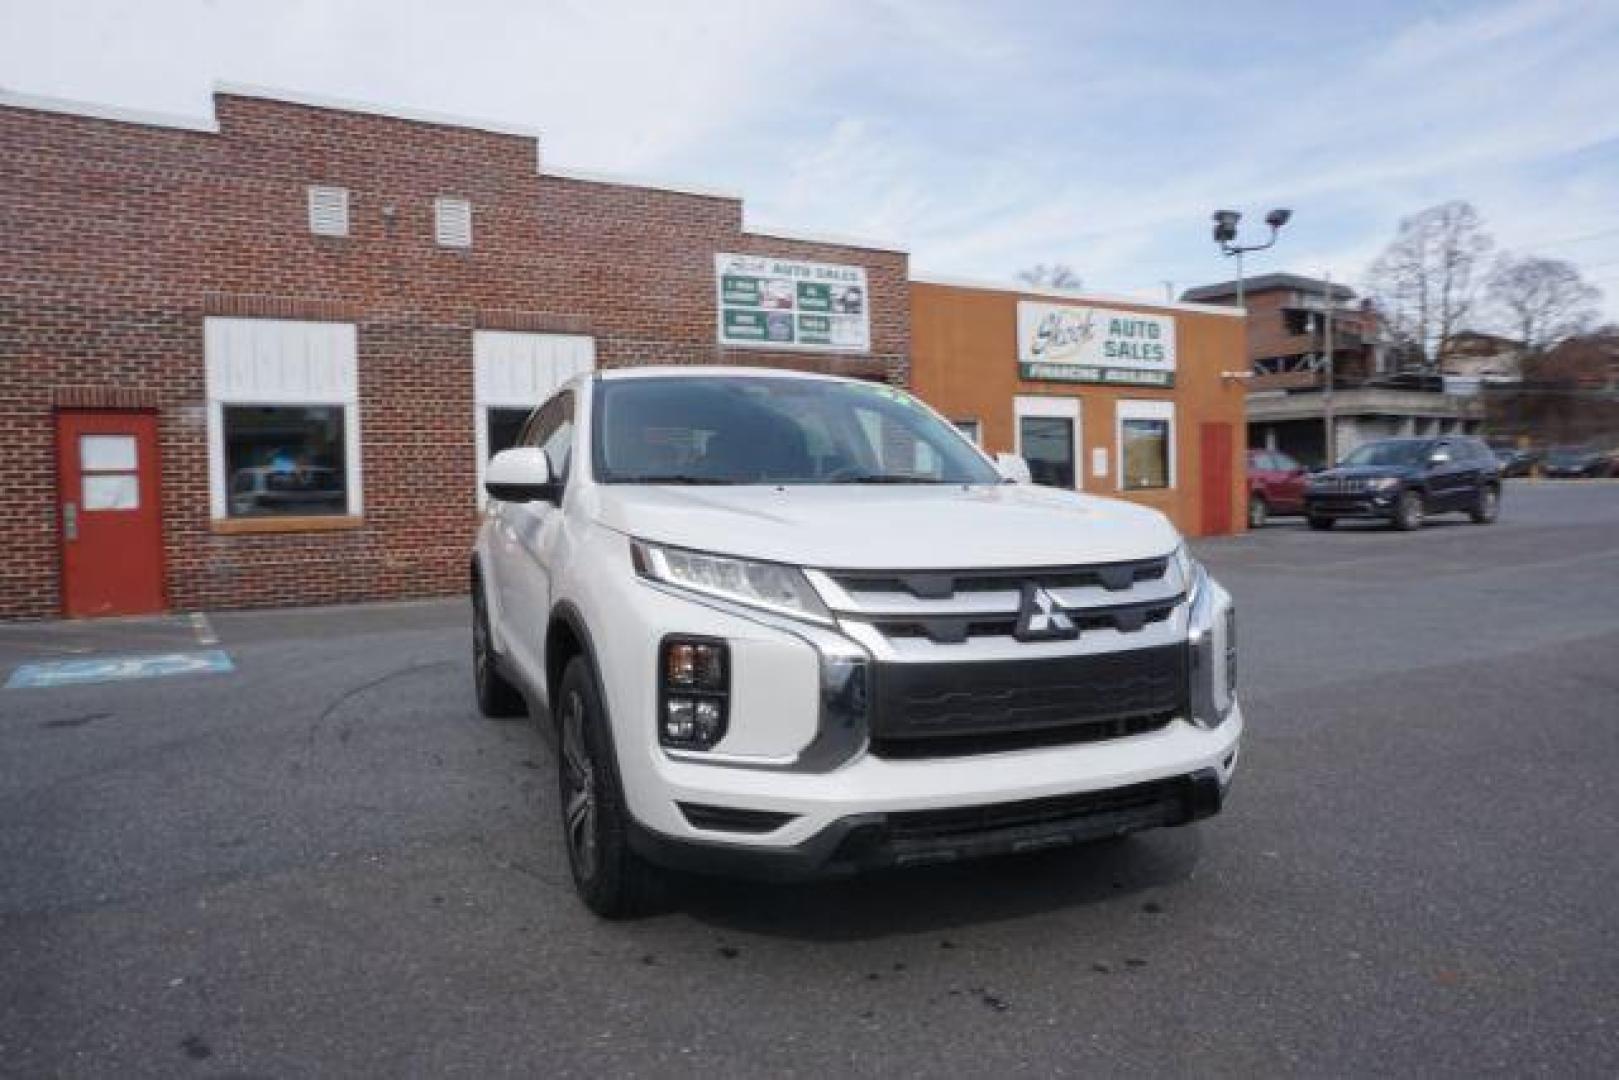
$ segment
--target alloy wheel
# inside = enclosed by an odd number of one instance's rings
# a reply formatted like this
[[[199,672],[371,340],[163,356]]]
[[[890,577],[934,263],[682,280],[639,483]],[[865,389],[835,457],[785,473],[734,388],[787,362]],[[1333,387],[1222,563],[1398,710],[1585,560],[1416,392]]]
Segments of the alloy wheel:
[[[576,691],[570,693],[563,703],[561,741],[563,811],[566,842],[577,873],[582,880],[592,880],[596,876],[598,859],[596,819],[597,815],[597,785],[595,771],[585,733],[585,709],[581,695]]]

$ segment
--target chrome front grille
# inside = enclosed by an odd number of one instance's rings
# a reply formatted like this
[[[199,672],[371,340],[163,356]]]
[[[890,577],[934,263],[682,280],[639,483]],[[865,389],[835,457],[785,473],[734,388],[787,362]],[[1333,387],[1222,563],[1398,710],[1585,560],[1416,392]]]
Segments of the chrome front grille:
[[[879,661],[916,662],[1006,659],[1101,652],[1148,647],[1175,639],[1176,612],[1187,590],[1178,565],[1170,556],[1090,565],[957,571],[811,571],[809,575],[846,633],[866,646]],[[1014,636],[1024,587],[1029,584],[1047,591],[1079,629],[1077,641],[1021,642]]]
[[[1353,494],[1363,494],[1369,490],[1369,482],[1363,477],[1323,477],[1313,482],[1310,488],[1312,494],[1340,495]]]

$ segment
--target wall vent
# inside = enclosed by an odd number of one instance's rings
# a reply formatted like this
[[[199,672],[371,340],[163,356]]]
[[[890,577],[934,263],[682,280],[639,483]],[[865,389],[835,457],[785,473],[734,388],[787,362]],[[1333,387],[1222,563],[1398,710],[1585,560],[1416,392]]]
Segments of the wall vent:
[[[466,199],[450,197],[440,197],[435,200],[435,238],[438,245],[447,247],[466,248],[472,246],[472,210],[470,202]]]
[[[349,193],[346,188],[327,186],[309,186],[308,191],[308,211],[310,232],[317,235],[334,236],[347,236],[349,232]]]

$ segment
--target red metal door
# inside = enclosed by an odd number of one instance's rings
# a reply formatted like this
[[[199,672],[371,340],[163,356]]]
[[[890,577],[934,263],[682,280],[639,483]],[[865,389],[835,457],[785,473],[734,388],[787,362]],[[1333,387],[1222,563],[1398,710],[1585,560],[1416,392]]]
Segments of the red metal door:
[[[156,415],[148,412],[96,411],[60,411],[57,426],[58,478],[58,526],[62,550],[62,607],[68,617],[139,614],[165,609]]]
[[[1232,425],[1228,423],[1202,423],[1200,427],[1200,494],[1202,509],[1201,535],[1224,535],[1232,532],[1232,476],[1233,438]]]

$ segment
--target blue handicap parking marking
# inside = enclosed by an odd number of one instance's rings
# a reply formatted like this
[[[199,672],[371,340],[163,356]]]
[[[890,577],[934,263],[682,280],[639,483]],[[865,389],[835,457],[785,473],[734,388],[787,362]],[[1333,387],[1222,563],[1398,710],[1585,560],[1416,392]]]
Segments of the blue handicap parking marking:
[[[231,672],[234,666],[227,652],[216,650],[92,658],[25,664],[14,670],[5,685],[5,689],[44,688],[189,674]]]

